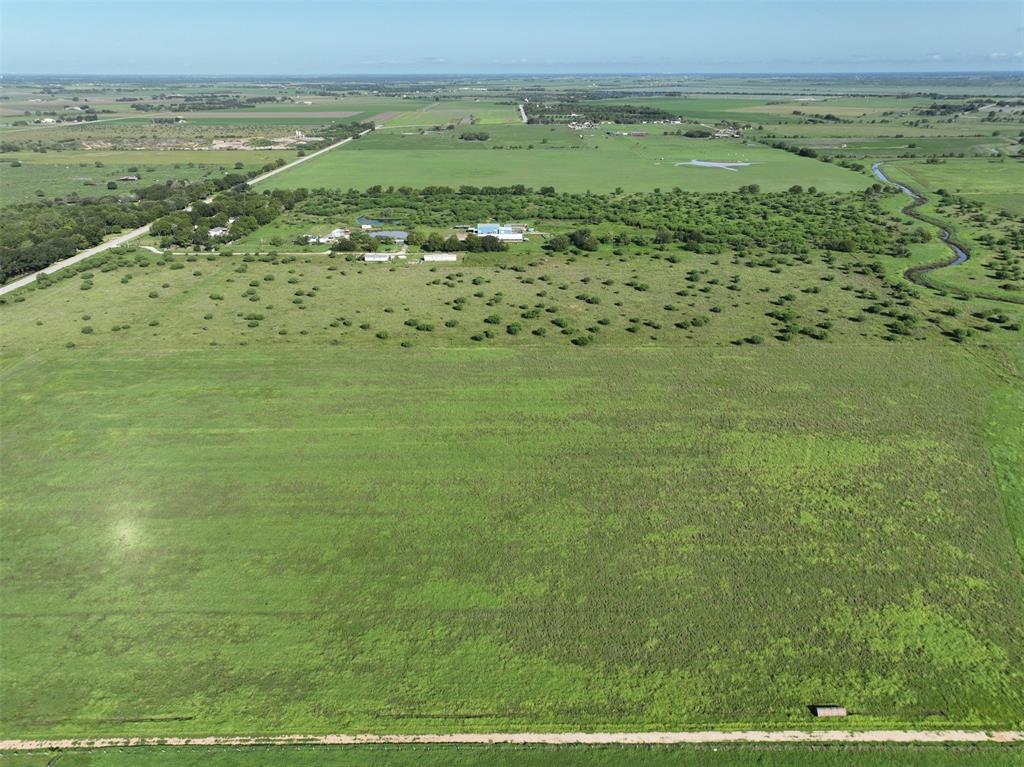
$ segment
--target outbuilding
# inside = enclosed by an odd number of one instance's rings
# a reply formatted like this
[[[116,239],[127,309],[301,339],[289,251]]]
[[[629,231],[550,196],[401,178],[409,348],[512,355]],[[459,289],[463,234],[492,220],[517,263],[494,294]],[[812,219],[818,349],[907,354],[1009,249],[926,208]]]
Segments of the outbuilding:
[[[818,717],[843,717],[847,716],[847,711],[845,707],[830,705],[812,705],[810,708],[813,716]]]
[[[482,223],[477,225],[476,230],[476,234],[481,237],[490,236],[502,241],[522,242],[524,238],[522,231],[517,231],[517,227],[510,225],[502,225],[491,223]]]
[[[453,253],[429,253],[422,256],[422,260],[425,262],[457,262],[457,255]]]
[[[367,253],[363,255],[363,262],[387,262],[391,260],[392,255],[388,253]]]

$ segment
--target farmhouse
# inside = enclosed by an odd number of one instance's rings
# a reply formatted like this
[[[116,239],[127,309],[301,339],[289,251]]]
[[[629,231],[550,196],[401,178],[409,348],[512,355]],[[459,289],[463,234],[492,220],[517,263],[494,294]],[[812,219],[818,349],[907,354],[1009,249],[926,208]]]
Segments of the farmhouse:
[[[475,227],[475,232],[479,237],[491,236],[501,241],[520,242],[524,239],[523,232],[519,226],[502,225],[491,223],[480,223]]]
[[[349,237],[350,231],[344,228],[335,228],[325,235],[306,234],[304,236],[308,244],[312,244],[316,243],[323,244],[328,244],[333,243],[340,239]]]
[[[387,262],[391,260],[392,255],[388,253],[365,253],[363,256],[363,262]]]
[[[429,253],[422,256],[422,261],[427,262],[457,262],[457,256],[453,253]]]
[[[740,138],[742,134],[738,129],[732,128],[721,128],[713,133],[713,138]]]

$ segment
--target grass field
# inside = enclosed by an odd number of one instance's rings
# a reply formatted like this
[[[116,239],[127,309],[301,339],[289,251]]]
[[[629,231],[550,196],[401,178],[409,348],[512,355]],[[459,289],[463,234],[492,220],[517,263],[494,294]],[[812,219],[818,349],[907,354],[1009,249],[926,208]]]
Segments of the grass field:
[[[0,205],[31,201],[38,198],[37,191],[42,191],[46,197],[59,197],[74,193],[84,197],[112,194],[106,187],[108,180],[118,183],[117,193],[130,192],[133,186],[147,186],[168,180],[211,178],[260,167],[279,158],[294,160],[295,151],[203,151],[170,150],[166,151],[72,151],[49,153],[13,153],[4,155],[0,169]],[[141,180],[133,182],[118,182],[119,177],[136,174]],[[243,163],[242,171],[235,170],[235,163]],[[12,162],[20,163],[20,167],[11,166]]]
[[[995,328],[985,340],[994,350],[960,347],[925,328],[917,341],[884,342],[882,320],[869,314],[855,323],[857,274],[828,284],[821,264],[743,270],[738,291],[727,290],[733,266],[702,256],[701,290],[674,296],[692,264],[553,258],[520,272],[481,259],[432,272],[417,264],[394,269],[314,256],[274,263],[219,256],[143,262],[130,254],[122,267],[89,270],[2,306],[5,497],[2,554],[4,735],[59,735],[701,727],[734,724],[811,726],[807,704],[829,700],[851,708],[848,725],[997,726],[1020,722],[1024,673],[1024,577],[1011,531],[1024,530],[1013,466],[1020,456],[1019,431],[990,425],[1021,406],[1021,389],[1009,357],[1020,336]],[[763,313],[779,291],[792,290],[798,315],[832,317],[832,340],[733,346],[738,337],[770,327]],[[595,344],[577,349],[547,317],[562,318],[572,334],[592,323]],[[701,315],[711,323],[677,329],[673,318]],[[630,288],[634,269],[646,276],[648,290]]]
[[[411,747],[391,748],[383,747],[333,748],[299,747],[269,749],[257,748],[126,749],[94,752],[66,751],[60,758],[61,767],[125,767],[142,763],[156,767],[189,767],[201,765],[212,767],[360,767],[373,766],[392,767],[423,766],[430,767],[549,767],[571,765],[582,767],[877,767],[1008,767],[1021,764],[1021,748],[943,747],[845,747],[719,746],[698,748],[648,747]],[[0,756],[0,763],[12,767],[46,767],[54,756],[48,753]]]
[[[937,238],[882,252],[844,251],[910,235],[893,217],[907,199],[883,194],[878,209],[858,195],[830,208],[830,195],[729,196],[707,208],[693,196],[639,208],[619,194],[609,217],[593,203],[539,195],[525,220],[538,231],[505,253],[461,253],[457,264],[369,263],[339,254],[160,253],[126,247],[0,300],[0,530],[0,738],[302,733],[635,730],[821,726],[807,706],[830,702],[850,709],[842,728],[1024,728],[1024,349],[1021,306],[984,298],[1017,295],[1021,170],[1017,161],[989,162],[985,152],[1017,149],[1005,124],[1001,138],[974,116],[941,125],[906,110],[931,101],[872,96],[809,102],[763,95],[631,99],[699,120],[753,122],[746,136],[800,136],[793,144],[885,163],[886,171],[934,198],[924,209],[972,247],[969,262],[932,276],[969,297],[909,285],[904,270],[950,257]],[[105,182],[137,166],[143,184],[258,165],[291,152],[125,150],[167,141],[284,135],[330,111],[383,116],[384,128],[271,179],[265,187],[554,186],[560,191],[789,189],[864,190],[873,177],[747,140],[701,140],[662,135],[669,126],[527,126],[492,92],[458,99],[310,93],[289,87],[296,99],[246,116],[192,116],[185,127],[134,121],[5,132],[2,137],[97,135],[118,149],[4,153],[1,203],[52,195],[106,193]],[[64,752],[56,766],[455,765],[997,765],[1021,764],[1021,748],[726,746],[699,748],[159,748]],[[396,196],[335,194],[307,200],[228,248],[290,251],[296,235],[393,213],[421,231],[451,232],[452,212],[397,207]],[[677,226],[727,232],[712,241],[656,237],[652,227],[669,204],[704,214]],[[601,239],[596,251],[545,252],[550,235],[587,225]],[[806,247],[811,210],[836,228],[836,243]],[[0,754],[0,767],[53,765],[49,754]],[[691,160],[753,163],[736,171],[683,165]],[[851,120],[834,124],[806,123],[794,110]],[[967,154],[936,165],[905,152]],[[957,192],[966,200],[937,207],[936,188]],[[487,131],[487,141],[461,141],[462,130]],[[18,109],[37,95],[27,89],[7,106]]]
[[[468,142],[458,139],[459,129],[441,134],[405,135],[396,130],[375,133],[341,150],[326,155],[270,182],[277,186],[363,188],[376,184],[401,186],[458,185],[499,186],[519,184],[536,187],[551,185],[562,191],[608,191],[620,186],[628,191],[677,187],[697,191],[724,191],[755,183],[765,190],[784,190],[795,184],[817,187],[820,191],[845,191],[867,187],[865,179],[847,170],[758,145],[735,141],[713,141],[662,136],[654,132],[644,138],[605,135],[604,131],[594,131],[582,137],[563,127],[529,126],[488,127],[491,138],[485,142]],[[718,168],[675,166],[695,159],[720,162],[752,162],[751,166],[732,171]],[[613,126],[618,130],[627,130],[629,126]]]

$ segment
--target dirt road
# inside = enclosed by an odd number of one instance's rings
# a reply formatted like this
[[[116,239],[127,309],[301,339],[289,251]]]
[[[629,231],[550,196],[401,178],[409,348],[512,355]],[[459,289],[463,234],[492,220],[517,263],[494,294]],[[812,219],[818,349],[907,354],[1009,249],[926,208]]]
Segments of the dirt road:
[[[116,236],[100,244],[61,261],[54,263],[38,272],[18,279],[0,288],[0,297],[27,285],[34,281],[38,273],[52,274],[82,261],[90,257],[125,244],[148,233],[152,224],[147,225]],[[267,179],[326,153],[351,141],[351,137],[337,142],[247,181],[248,185],[253,186]],[[367,129],[359,134],[364,135],[373,129]],[[210,202],[214,197],[205,198],[205,202]]]
[[[1024,743],[1024,731],[940,730],[871,730],[863,731],[829,730],[806,731],[802,730],[754,731],[639,732],[605,733],[489,733],[398,735],[376,734],[352,735],[296,735],[244,737],[218,736],[186,738],[118,738],[39,740],[0,740],[0,752],[61,749],[118,748],[136,746],[219,746],[330,745],[445,744],[592,745],[748,743]]]

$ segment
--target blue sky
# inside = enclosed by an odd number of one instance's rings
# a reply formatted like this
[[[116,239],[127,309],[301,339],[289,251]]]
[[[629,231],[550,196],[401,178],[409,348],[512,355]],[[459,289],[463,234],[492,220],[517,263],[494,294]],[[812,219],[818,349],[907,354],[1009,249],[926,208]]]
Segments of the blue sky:
[[[681,0],[549,0],[542,2],[515,0],[419,0],[415,2],[388,0],[204,0],[0,0],[0,70],[9,74],[363,74],[394,73],[779,72],[1023,70],[1024,0],[829,0],[785,2],[762,0],[704,2]]]

